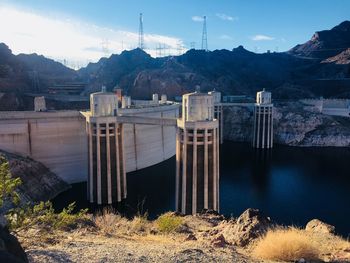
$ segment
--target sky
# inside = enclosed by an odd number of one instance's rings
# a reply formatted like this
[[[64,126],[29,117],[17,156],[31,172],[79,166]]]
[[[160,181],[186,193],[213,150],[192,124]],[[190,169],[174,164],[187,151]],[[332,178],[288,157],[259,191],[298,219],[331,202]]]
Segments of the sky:
[[[314,32],[331,28],[345,20],[350,20],[350,0],[178,0],[174,1],[156,0],[50,0],[0,0],[0,42],[4,42],[10,47],[14,54],[23,53],[35,53],[46,56],[61,62],[73,68],[79,68],[90,62],[96,62],[102,57],[121,53],[122,50],[129,50],[138,47],[139,15],[143,13],[143,26],[146,52],[153,56],[178,55],[193,47],[197,49],[201,49],[203,24],[203,15],[207,20],[207,41],[209,50],[222,49],[231,49],[241,45],[250,51],[262,53],[268,50],[280,52],[288,50],[298,44],[303,43],[310,39]]]

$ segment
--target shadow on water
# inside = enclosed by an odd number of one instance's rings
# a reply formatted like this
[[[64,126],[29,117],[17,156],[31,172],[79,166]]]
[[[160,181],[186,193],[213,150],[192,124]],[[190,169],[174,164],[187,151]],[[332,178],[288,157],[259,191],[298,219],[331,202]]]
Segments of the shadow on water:
[[[303,226],[311,219],[316,218],[335,225],[338,232],[347,237],[350,232],[350,176],[348,163],[350,159],[350,148],[307,148],[280,146],[275,146],[274,149],[261,151],[252,149],[248,143],[235,143],[227,141],[222,145],[220,157],[221,161],[220,174],[220,205],[222,214],[237,216],[249,207],[258,208],[277,222],[281,224],[292,224]],[[174,209],[175,203],[175,159],[174,157],[157,165],[127,174],[128,186],[128,198],[116,208],[122,213],[130,217],[139,212],[148,212],[151,219],[162,213]],[[89,207],[94,211],[97,207],[90,207],[86,200],[86,183],[72,184],[72,188],[56,197],[53,202],[56,209],[61,209],[75,200],[79,209]]]
[[[149,218],[153,219],[164,212],[174,210],[175,206],[175,169],[176,165],[175,161],[175,157],[173,157],[161,163],[138,171],[127,173],[127,192],[128,198],[119,204],[115,204],[111,207],[127,217],[131,217],[139,213],[144,214],[142,213],[148,212]],[[88,208],[92,212],[100,212],[104,207],[90,204],[87,200],[87,186],[86,182],[80,183],[72,184],[72,188],[60,194],[52,200],[55,208],[58,212],[72,202],[76,201],[76,209]]]

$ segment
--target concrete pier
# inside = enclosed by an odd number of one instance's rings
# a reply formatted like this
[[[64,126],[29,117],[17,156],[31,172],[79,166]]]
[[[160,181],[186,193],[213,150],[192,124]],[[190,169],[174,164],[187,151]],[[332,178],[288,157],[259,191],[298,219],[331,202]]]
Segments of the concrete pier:
[[[223,106],[221,100],[221,92],[219,92],[214,90],[209,92],[208,93],[208,94],[213,96],[214,102],[214,118],[218,120],[219,124],[219,134],[220,144],[224,143],[223,142]]]
[[[256,102],[254,106],[254,123],[253,138],[252,145],[254,148],[269,149],[273,147],[273,105],[271,102],[271,93],[264,90],[257,93],[257,97]]]
[[[100,92],[92,94],[90,98],[91,106],[91,114],[86,114],[86,121],[88,140],[89,167],[88,186],[88,198],[91,203],[104,204],[110,204],[122,201],[127,196],[126,189],[126,174],[124,152],[123,125],[117,121],[118,105],[117,97],[114,93]]]
[[[183,103],[182,118],[177,120],[176,149],[176,211],[186,214],[195,214],[207,209],[212,210],[219,211],[219,153],[218,149],[219,141],[219,123],[217,119],[214,119],[214,99],[212,95],[205,94],[197,93],[187,94],[183,96]]]

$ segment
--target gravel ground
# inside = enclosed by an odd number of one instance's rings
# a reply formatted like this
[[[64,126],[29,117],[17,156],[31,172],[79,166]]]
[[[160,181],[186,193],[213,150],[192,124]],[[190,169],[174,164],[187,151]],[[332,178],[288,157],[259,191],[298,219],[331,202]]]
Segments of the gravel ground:
[[[78,236],[70,236],[56,244],[50,245],[44,245],[28,244],[26,249],[30,262],[46,262],[50,263],[67,262],[82,262],[86,263],[91,262],[233,262],[241,263],[246,262],[256,262],[238,253],[232,246],[220,247],[213,247],[209,245],[194,241],[185,241],[185,238],[173,238],[165,236],[154,236],[150,235],[146,236],[124,237],[107,237],[99,235],[89,234]]]

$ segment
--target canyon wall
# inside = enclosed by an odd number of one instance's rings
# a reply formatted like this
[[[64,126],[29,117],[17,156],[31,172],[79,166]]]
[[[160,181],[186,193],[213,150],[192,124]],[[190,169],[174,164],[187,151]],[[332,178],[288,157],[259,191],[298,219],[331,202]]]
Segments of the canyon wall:
[[[345,147],[350,146],[350,117],[331,116],[305,110],[303,104],[298,102],[275,103],[274,114],[274,143],[293,146],[328,146]],[[244,142],[251,142],[252,138],[253,122],[253,105],[236,106],[224,106],[224,139],[228,140]]]

